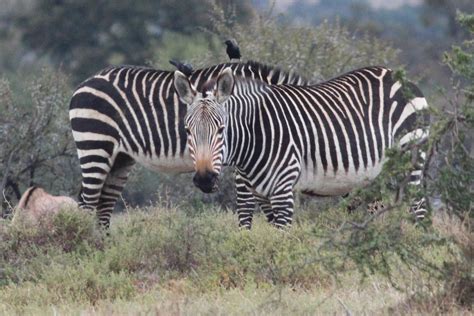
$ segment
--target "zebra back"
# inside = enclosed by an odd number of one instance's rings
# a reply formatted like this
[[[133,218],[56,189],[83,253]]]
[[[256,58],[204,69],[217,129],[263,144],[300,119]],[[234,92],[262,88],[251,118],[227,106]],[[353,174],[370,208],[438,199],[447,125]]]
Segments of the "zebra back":
[[[248,117],[257,117],[263,122],[271,122],[276,126],[283,121],[284,132],[275,127],[271,128],[273,133],[272,140],[281,137],[281,142],[294,143],[305,165],[316,169],[318,164],[323,171],[335,173],[339,170],[358,173],[360,169],[364,170],[380,163],[384,157],[385,150],[397,144],[404,145],[415,138],[426,139],[426,126],[429,120],[429,114],[425,111],[419,111],[427,108],[426,100],[418,87],[410,82],[402,83],[395,78],[392,69],[377,66],[358,69],[324,82],[308,86],[285,85],[269,85],[262,81],[250,81],[245,78],[237,79],[237,86],[235,90],[240,91],[240,95],[235,95],[225,105],[228,109],[233,126],[241,126],[246,122],[239,122]],[[236,160],[243,160],[242,164],[252,166],[256,170],[262,170],[263,166],[254,164],[261,156],[249,157],[240,157],[235,153],[258,152],[239,148],[228,148],[230,154],[228,158],[234,165]],[[267,130],[257,124],[263,130],[255,132],[265,134]],[[242,102],[243,95],[250,101]],[[239,129],[236,133],[245,133]],[[252,144],[257,149],[259,144]],[[230,144],[237,147],[241,144]],[[241,111],[248,111],[245,115]]]

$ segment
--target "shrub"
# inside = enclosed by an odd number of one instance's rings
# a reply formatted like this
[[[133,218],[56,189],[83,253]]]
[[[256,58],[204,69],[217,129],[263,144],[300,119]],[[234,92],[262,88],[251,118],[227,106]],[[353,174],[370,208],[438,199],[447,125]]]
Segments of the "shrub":
[[[78,172],[76,155],[71,136],[67,113],[65,106],[68,102],[70,88],[67,85],[67,78],[59,72],[45,70],[33,81],[27,83],[25,103],[19,102],[19,96],[15,97],[8,81],[4,79],[0,79],[0,110],[2,114],[0,118],[0,192],[6,191],[7,201],[14,201],[14,195],[19,200],[22,191],[34,184],[40,184],[48,191],[52,191],[56,193],[71,192],[76,185],[74,181]],[[4,202],[4,195],[0,194],[1,209],[7,213],[8,209]],[[23,91],[20,95],[24,96]]]
[[[81,210],[71,210],[65,209],[56,214],[48,214],[41,217],[37,223],[26,217],[18,216],[13,224],[3,226],[0,231],[0,271],[3,271],[2,283],[16,282],[36,279],[41,272],[34,268],[44,264],[49,265],[55,261],[55,257],[65,253],[73,253],[86,254],[96,249],[102,248],[102,234],[96,227],[96,220],[94,216]]]
[[[209,32],[216,35],[219,39],[230,38],[235,38],[239,45],[244,59],[258,61],[279,66],[286,70],[294,71],[316,82],[329,79],[348,71],[364,66],[381,64],[394,67],[398,65],[397,57],[398,51],[383,41],[367,35],[357,36],[338,22],[334,23],[324,22],[316,27],[308,27],[287,23],[275,17],[272,12],[256,17],[251,23],[241,24],[237,23],[219,7],[215,7],[212,17],[212,27]],[[224,47],[220,49],[215,49],[207,58],[197,57],[196,62],[200,65],[204,65],[221,62],[228,60]],[[220,41],[215,45],[223,45]]]

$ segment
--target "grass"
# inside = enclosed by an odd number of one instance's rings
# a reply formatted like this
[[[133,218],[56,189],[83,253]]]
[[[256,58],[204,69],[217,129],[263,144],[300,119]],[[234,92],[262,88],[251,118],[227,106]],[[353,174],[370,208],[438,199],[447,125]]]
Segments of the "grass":
[[[0,314],[133,314],[137,313],[188,314],[261,314],[265,315],[349,313],[456,313],[469,311],[454,296],[447,293],[447,284],[443,278],[443,268],[461,261],[462,255],[459,245],[470,245],[473,236],[461,225],[448,218],[435,217],[429,229],[418,228],[409,223],[400,212],[394,210],[374,219],[363,229],[356,229],[347,223],[364,221],[364,214],[349,214],[336,208],[321,212],[300,210],[292,229],[280,231],[265,223],[262,216],[257,215],[252,231],[238,231],[235,216],[219,209],[165,208],[135,209],[115,217],[108,236],[95,227],[95,217],[78,210],[65,210],[56,215],[46,216],[37,224],[21,218],[14,223],[0,222]]]

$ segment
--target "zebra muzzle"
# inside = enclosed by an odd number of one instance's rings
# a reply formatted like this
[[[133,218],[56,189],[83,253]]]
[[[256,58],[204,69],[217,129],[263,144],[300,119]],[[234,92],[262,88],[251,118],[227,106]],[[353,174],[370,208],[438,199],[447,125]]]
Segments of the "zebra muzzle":
[[[193,183],[200,189],[205,193],[212,193],[217,191],[218,189],[218,175],[216,172],[212,171],[207,171],[202,173],[198,172],[194,175],[193,179]]]

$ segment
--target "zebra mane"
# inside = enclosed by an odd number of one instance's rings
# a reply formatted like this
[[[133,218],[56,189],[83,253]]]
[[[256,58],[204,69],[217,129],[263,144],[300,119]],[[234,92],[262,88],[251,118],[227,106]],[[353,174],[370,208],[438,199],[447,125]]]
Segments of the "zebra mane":
[[[280,67],[269,65],[251,60],[246,62],[238,62],[217,64],[212,66],[195,70],[189,77],[190,81],[194,84],[198,91],[202,91],[203,87],[209,90],[213,87],[212,80],[217,78],[221,71],[228,67],[232,69],[236,79],[241,79],[250,80],[264,84],[277,85],[287,84],[294,85],[310,85],[309,81],[295,72],[282,70]],[[162,70],[144,66],[125,65],[119,66],[111,66],[103,69],[94,75],[94,77],[101,77],[110,80],[124,71],[129,72],[133,74],[140,71],[146,71],[154,74],[163,73],[170,75],[175,71]],[[206,81],[211,81],[210,84]]]
[[[244,67],[249,68],[252,72],[260,74],[264,82],[275,85],[276,84],[308,85],[310,81],[298,74],[293,71],[287,71],[283,70],[279,67],[266,64],[255,61],[250,60],[244,63]],[[267,78],[267,80],[264,79]]]
[[[308,80],[292,71],[285,71],[278,67],[269,65],[254,61],[246,61],[248,62],[227,63],[219,64],[208,67],[195,70],[189,79],[196,84],[198,91],[202,91],[203,85],[208,81],[216,77],[223,70],[228,67],[232,69],[236,78],[243,78],[261,82],[264,83],[274,85],[281,84],[304,85],[310,84]],[[213,74],[210,77],[209,74]]]

